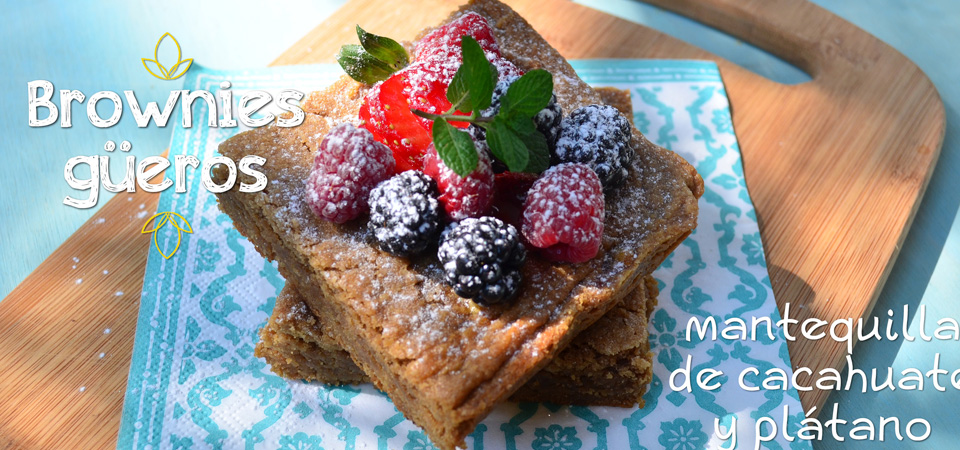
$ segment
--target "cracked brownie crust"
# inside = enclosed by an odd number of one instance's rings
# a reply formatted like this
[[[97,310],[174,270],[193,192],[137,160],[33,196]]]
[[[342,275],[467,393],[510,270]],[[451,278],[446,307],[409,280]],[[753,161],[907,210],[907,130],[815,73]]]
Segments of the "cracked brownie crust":
[[[218,195],[221,209],[232,217],[237,228],[267,257],[281,262],[281,272],[301,293],[314,313],[329,319],[329,325],[339,343],[406,416],[423,428],[437,446],[447,449],[464,444],[464,439],[495,405],[503,401],[542,368],[578,333],[606,313],[667,256],[696,226],[697,200],[703,189],[702,181],[690,165],[673,153],[652,144],[634,129],[632,143],[636,153],[627,183],[608,199],[603,243],[599,256],[583,264],[557,264],[532,256],[523,269],[524,287],[515,303],[482,308],[458,296],[443,283],[441,270],[434,257],[403,259],[386,254],[371,244],[362,223],[338,225],[317,219],[305,202],[303,188],[315,151],[327,131],[337,123],[356,119],[364,86],[345,78],[304,103],[309,110],[303,124],[291,130],[270,126],[243,133],[221,144],[220,153],[237,160],[252,153],[268,159],[262,170],[271,182],[261,193],[240,193],[235,189]],[[463,6],[488,18],[504,54],[522,69],[544,68],[553,73],[558,101],[567,112],[602,99],[576,76],[570,65],[513,11],[493,0],[480,0]],[[215,177],[224,177],[223,171],[215,171]]]

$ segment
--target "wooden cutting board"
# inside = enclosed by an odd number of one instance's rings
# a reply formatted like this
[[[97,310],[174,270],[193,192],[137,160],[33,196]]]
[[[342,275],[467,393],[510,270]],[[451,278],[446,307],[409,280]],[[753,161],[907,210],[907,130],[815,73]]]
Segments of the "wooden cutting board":
[[[568,58],[675,58],[710,59],[718,62],[732,103],[734,123],[743,152],[747,183],[757,209],[773,288],[780,307],[789,302],[800,319],[813,316],[826,320],[867,315],[881,290],[927,184],[941,146],[945,125],[944,108],[933,85],[915,65],[890,47],[847,22],[804,0],[650,0],[657,5],[688,15],[774,53],[812,74],[812,82],[790,86],[778,84],[657,31],[562,0],[517,0],[508,2]],[[0,448],[108,448],[115,447],[150,237],[139,235],[140,226],[156,209],[157,196],[140,192],[115,197],[0,303],[0,348],[3,352],[0,379]],[[340,45],[355,41],[353,26],[360,22],[368,31],[410,40],[423,27],[437,23],[458,5],[456,1],[353,0],[277,59],[276,64],[329,63]],[[793,364],[814,369],[842,366],[845,353],[843,345],[827,340],[790,343]],[[821,406],[829,392],[801,392],[804,407]]]

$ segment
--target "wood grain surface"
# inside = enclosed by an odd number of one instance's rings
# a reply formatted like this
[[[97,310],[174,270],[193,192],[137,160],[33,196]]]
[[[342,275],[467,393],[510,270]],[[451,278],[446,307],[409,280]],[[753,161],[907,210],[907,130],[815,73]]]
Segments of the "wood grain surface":
[[[792,315],[830,320],[868,314],[887,276],[918,205],[938,155],[945,127],[943,106],[932,84],[914,64],[882,42],[813,4],[799,0],[652,0],[771,51],[812,74],[812,82],[790,86],[772,82],[708,53],[653,30],[561,0],[519,0],[507,1],[567,58],[688,58],[717,60],[730,95],[734,124],[742,148],[747,183],[757,209],[773,288],[781,309],[790,302]],[[0,383],[0,448],[115,448],[149,241],[138,230],[156,207],[157,196],[140,192],[115,197],[0,303],[0,348],[4,352]],[[437,23],[458,5],[455,1],[353,0],[277,59],[276,64],[329,63],[341,44],[355,41],[353,26],[361,22],[367,31],[410,40],[421,28]],[[791,342],[790,351],[794,366],[841,368],[845,354],[843,345],[828,340]],[[821,406],[829,392],[801,392],[804,407]]]

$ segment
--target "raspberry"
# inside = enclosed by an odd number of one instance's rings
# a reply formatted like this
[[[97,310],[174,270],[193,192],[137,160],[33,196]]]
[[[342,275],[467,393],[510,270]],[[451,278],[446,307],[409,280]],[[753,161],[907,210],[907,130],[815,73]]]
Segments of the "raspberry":
[[[431,132],[420,123],[417,116],[412,113],[408,102],[403,92],[405,87],[402,74],[403,70],[377,85],[368,93],[360,107],[359,116],[362,121],[362,126],[371,132],[377,140],[387,145],[393,151],[397,171],[417,170],[422,167],[422,155],[432,141]]]
[[[307,179],[306,186],[308,203],[316,214],[323,219],[337,223],[343,223],[353,219],[368,210],[367,200],[370,192],[377,184],[393,175],[395,168],[395,162],[389,148],[374,139],[373,135],[368,130],[356,127],[348,122],[334,127],[324,138],[315,157],[313,168]]]
[[[547,170],[530,190],[524,203],[522,233],[529,244],[540,249],[542,254],[552,260],[575,263],[588,261],[598,254],[603,231],[604,197],[600,179],[588,165],[575,163],[555,166]]]
[[[516,228],[492,217],[466,218],[444,234],[438,253],[438,257],[442,265],[446,280],[460,297],[475,299],[478,303],[495,304],[512,298],[519,290],[522,278],[520,270],[526,256],[526,250],[520,239]]]
[[[552,159],[555,164],[572,162],[588,164],[596,172],[605,190],[610,190],[622,184],[626,177],[628,168],[633,152],[630,146],[631,134],[630,123],[616,108],[605,105],[587,105],[576,110],[562,121],[560,133]]]
[[[430,59],[455,60],[458,64],[462,59],[461,39],[463,35],[469,35],[475,39],[487,55],[489,60],[493,56],[500,57],[499,48],[494,38],[488,22],[483,16],[473,12],[468,12],[451,22],[432,31],[418,41],[415,48],[415,59],[422,61]]]
[[[456,221],[471,217],[477,217],[487,212],[493,199],[494,177],[490,159],[486,151],[482,149],[478,152],[479,160],[476,170],[466,177],[460,177],[451,169],[447,167],[437,153],[435,147],[431,144],[427,151],[424,161],[424,172],[437,182],[440,192],[439,200],[449,219]]]

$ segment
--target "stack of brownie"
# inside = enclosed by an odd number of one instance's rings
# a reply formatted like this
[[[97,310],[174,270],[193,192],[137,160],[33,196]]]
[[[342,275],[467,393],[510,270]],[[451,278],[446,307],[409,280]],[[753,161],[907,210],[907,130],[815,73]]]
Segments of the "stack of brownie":
[[[509,398],[565,404],[633,405],[639,402],[652,374],[646,324],[656,300],[657,288],[650,274],[696,225],[697,199],[703,192],[702,181],[693,168],[676,154],[652,144],[634,129],[631,146],[636,153],[623,186],[607,197],[602,248],[595,259],[577,264],[551,262],[531,254],[522,270],[524,285],[515,301],[483,307],[457,296],[443,280],[443,272],[434,256],[403,258],[381,251],[370,239],[362,223],[335,224],[317,218],[305,201],[304,186],[315,152],[327,131],[339,123],[356,120],[359,106],[369,87],[345,77],[329,88],[308,97],[302,105],[307,117],[298,128],[263,127],[234,137],[220,145],[220,153],[236,160],[252,154],[268,160],[262,170],[271,182],[262,193],[244,193],[234,190],[218,194],[220,208],[233,218],[235,227],[266,257],[277,261],[287,282],[256,351],[282,376],[338,384],[370,381],[390,396],[397,408],[426,432],[438,448],[454,449],[495,406]],[[503,55],[526,72],[539,67],[553,73],[558,102],[565,111],[604,102],[625,108],[623,93],[596,91],[581,81],[563,58],[517,14],[495,0],[477,0],[461,8],[487,17]],[[227,172],[215,170],[214,179],[225,179]]]

